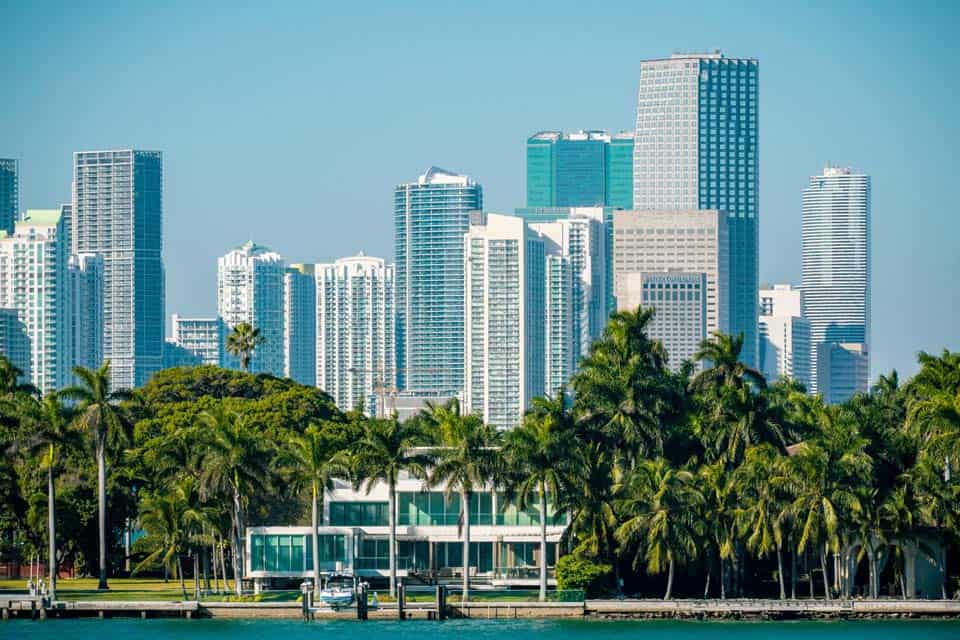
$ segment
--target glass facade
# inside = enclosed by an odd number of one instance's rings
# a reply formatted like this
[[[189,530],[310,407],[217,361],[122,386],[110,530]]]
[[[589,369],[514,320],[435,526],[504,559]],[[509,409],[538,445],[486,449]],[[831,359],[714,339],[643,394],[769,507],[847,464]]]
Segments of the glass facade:
[[[329,524],[335,526],[389,526],[389,502],[329,502]]]
[[[0,158],[0,229],[11,235],[14,231],[14,224],[19,214],[19,185],[18,160]]]
[[[529,138],[527,144],[527,207],[542,207],[608,206],[618,208],[632,208],[633,138],[629,132],[611,135],[601,131],[581,131],[567,134],[559,132],[540,132]]]
[[[252,571],[265,571],[281,573],[300,573],[313,570],[312,543],[310,535],[274,535],[256,534],[251,536],[250,565]],[[346,563],[348,559],[347,555],[346,536],[322,534],[317,537],[321,571],[334,569],[337,562]]]

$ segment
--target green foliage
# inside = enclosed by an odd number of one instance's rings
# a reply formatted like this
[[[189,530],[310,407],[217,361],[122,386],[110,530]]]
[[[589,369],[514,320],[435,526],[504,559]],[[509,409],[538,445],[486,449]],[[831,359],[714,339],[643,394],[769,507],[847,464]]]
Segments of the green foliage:
[[[556,572],[557,586],[559,590],[578,590],[583,592],[587,598],[595,598],[608,591],[612,585],[612,565],[600,563],[575,554],[570,554],[560,558],[556,566]]]

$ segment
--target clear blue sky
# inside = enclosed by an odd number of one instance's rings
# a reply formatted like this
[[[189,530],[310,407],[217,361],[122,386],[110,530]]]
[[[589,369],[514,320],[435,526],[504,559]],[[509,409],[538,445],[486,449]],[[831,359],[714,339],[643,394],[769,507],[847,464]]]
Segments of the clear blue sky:
[[[69,200],[72,150],[131,147],[163,150],[165,163],[164,221],[168,313],[197,314],[214,312],[216,257],[250,238],[275,249],[291,261],[319,261],[355,253],[392,256],[392,188],[433,164],[471,174],[484,185],[486,209],[508,211],[525,203],[524,142],[529,133],[543,129],[632,128],[640,60],[682,50],[722,49],[727,55],[758,57],[761,65],[761,281],[800,281],[800,196],[807,179],[828,161],[856,166],[873,177],[873,373],[895,368],[912,373],[917,350],[960,349],[960,263],[957,183],[960,5],[952,2],[763,2],[502,2],[314,3],[97,2],[69,3],[8,0],[0,5],[0,155],[21,158],[21,208],[45,208]]]

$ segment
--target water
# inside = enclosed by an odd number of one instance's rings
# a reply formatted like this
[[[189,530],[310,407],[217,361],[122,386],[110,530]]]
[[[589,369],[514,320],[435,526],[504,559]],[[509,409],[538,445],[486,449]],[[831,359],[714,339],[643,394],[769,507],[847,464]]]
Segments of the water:
[[[252,620],[116,619],[103,621],[95,619],[68,619],[39,622],[21,621],[0,622],[0,638],[22,640],[67,640],[75,637],[93,640],[228,640],[327,640],[462,640],[526,640],[531,639],[572,640],[791,640],[797,638],[823,640],[902,640],[908,638],[921,638],[925,640],[960,640],[960,621],[808,621],[786,622],[545,620],[450,620],[443,622],[421,621],[318,621],[310,623],[282,620]]]

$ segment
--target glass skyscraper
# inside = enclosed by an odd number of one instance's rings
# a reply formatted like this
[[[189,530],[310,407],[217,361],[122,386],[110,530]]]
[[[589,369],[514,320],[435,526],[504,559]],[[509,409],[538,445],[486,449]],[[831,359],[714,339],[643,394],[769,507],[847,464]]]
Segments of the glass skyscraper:
[[[72,220],[67,220],[72,236],[73,254],[92,253],[103,257],[103,357],[111,362],[112,384],[119,389],[141,386],[162,367],[165,326],[165,291],[162,255],[162,155],[160,151],[108,150],[74,152]]]
[[[671,210],[718,209],[727,215],[729,229],[730,333],[744,335],[743,361],[756,365],[758,341],[759,164],[758,151],[758,61],[754,59],[726,58],[719,51],[711,54],[675,54],[672,58],[642,61],[634,142],[633,205],[638,210]]]
[[[629,133],[608,134],[602,131],[580,131],[572,133],[545,131],[531,136],[527,142],[527,207],[560,207],[603,206],[632,209],[633,157],[633,135]]]
[[[397,379],[399,388],[448,397],[458,394],[464,389],[464,235],[469,229],[470,212],[482,209],[482,187],[467,176],[432,167],[415,182],[398,185],[394,192],[395,242]]]
[[[9,235],[14,233],[14,224],[18,216],[19,206],[19,185],[18,160],[0,158],[0,230],[5,230]]]
[[[841,402],[854,392],[867,390],[869,368],[870,314],[870,177],[847,168],[826,167],[822,174],[811,177],[808,187],[803,191],[802,211],[802,310],[810,325],[811,391],[821,393],[827,401]],[[820,366],[819,359],[825,353],[830,356],[830,366]],[[834,379],[838,376],[857,376],[855,381]],[[842,364],[853,360],[858,361],[856,366]],[[845,350],[847,354],[837,353],[837,349]]]

